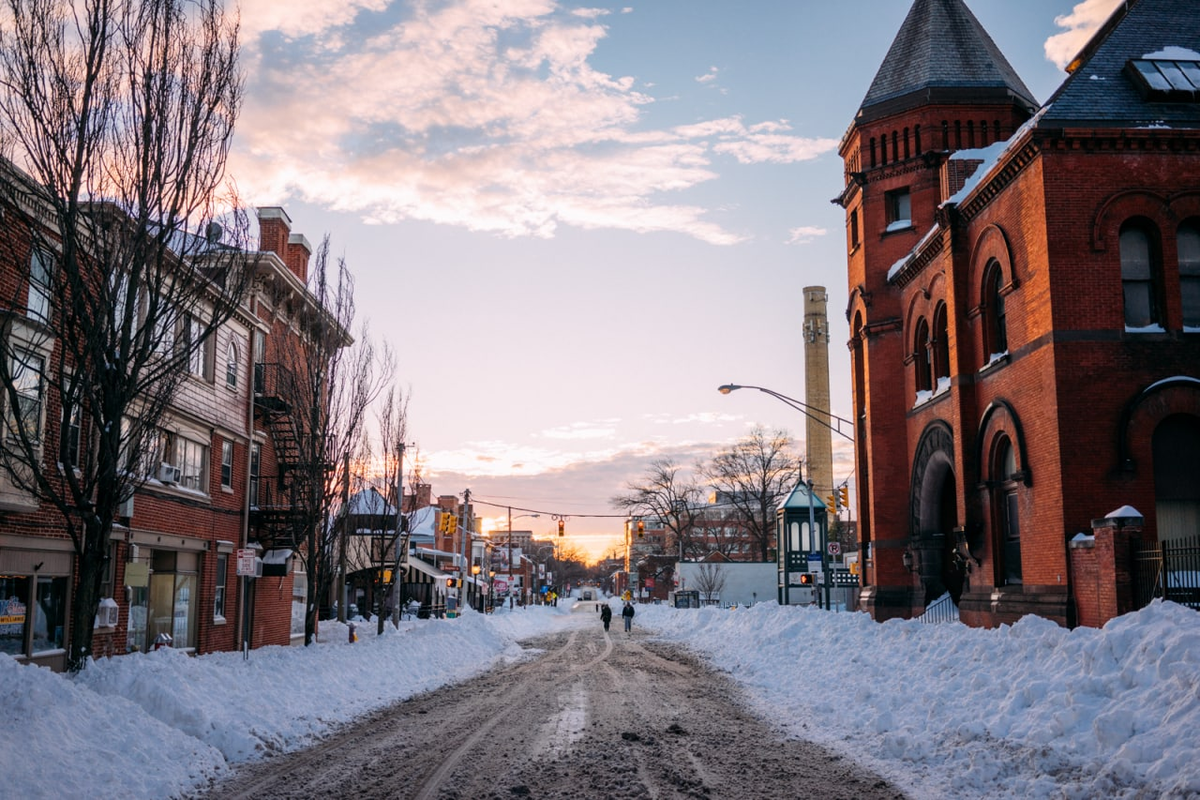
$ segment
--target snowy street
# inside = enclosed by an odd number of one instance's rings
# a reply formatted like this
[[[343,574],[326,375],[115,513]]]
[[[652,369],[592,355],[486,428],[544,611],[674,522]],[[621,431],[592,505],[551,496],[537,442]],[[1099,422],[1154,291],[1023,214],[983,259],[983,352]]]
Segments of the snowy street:
[[[737,797],[745,782],[782,774],[785,757],[765,768],[755,759],[785,752],[747,711],[786,735],[825,747],[835,787],[869,770],[911,798],[1200,798],[1200,766],[1194,739],[1200,718],[1200,617],[1183,606],[1158,602],[1097,629],[1066,630],[1038,617],[993,630],[900,621],[877,624],[865,616],[762,603],[752,608],[682,610],[639,605],[630,640],[615,623],[607,643],[592,603],[573,614],[567,600],[557,608],[537,607],[450,620],[412,620],[376,639],[371,625],[360,626],[361,641],[349,645],[346,626],[324,622],[319,645],[191,657],[173,650],[96,661],[75,679],[0,657],[0,764],[7,797],[163,798],[201,795],[217,785],[226,796],[253,786],[259,770],[284,769],[271,791],[320,794],[368,793],[377,776],[393,796],[410,798],[413,785],[435,798],[461,782],[490,777],[489,791],[526,787],[530,797],[566,796],[564,786],[605,785],[614,797],[644,795],[647,786],[678,796],[707,785],[712,797]],[[328,746],[339,754],[291,761],[279,756],[322,744],[337,733],[363,744]],[[724,706],[734,684],[745,701],[744,711]],[[398,715],[370,716],[409,698]],[[728,766],[743,761],[759,765],[734,775]],[[683,648],[722,674],[700,670]],[[394,775],[412,774],[419,784],[396,782]]]
[[[380,711],[344,729],[315,748],[248,767],[213,789],[213,798],[325,798],[335,786],[339,797],[403,797],[416,799],[521,796],[541,798],[751,797],[898,798],[903,796],[880,779],[817,745],[785,739],[735,703],[740,693],[728,679],[700,665],[679,647],[653,643],[644,631],[629,636],[615,626],[606,635],[590,603],[577,609],[567,629],[529,642],[526,660]]]

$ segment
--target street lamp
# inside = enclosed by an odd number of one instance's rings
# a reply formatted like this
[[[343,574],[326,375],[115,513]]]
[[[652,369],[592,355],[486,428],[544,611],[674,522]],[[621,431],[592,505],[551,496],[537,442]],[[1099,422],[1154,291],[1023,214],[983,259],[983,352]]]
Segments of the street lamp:
[[[853,436],[840,428],[843,424],[853,430],[853,422],[832,414],[828,410],[816,408],[790,397],[760,386],[730,384],[726,384],[717,388],[722,395],[727,395],[736,390],[743,389],[754,389],[769,395],[783,402],[852,442],[854,441]],[[828,420],[834,420],[833,424]]]

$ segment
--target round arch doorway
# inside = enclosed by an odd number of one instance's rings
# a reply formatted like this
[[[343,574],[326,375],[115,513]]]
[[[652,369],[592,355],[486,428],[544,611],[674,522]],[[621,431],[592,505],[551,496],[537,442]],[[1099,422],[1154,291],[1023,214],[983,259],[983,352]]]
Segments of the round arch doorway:
[[[962,560],[956,557],[957,497],[953,453],[953,436],[949,426],[942,422],[934,422],[923,433],[914,461],[910,499],[913,537],[918,554],[917,566],[924,591],[923,601],[926,606],[946,592],[957,606],[966,582],[966,573]]]

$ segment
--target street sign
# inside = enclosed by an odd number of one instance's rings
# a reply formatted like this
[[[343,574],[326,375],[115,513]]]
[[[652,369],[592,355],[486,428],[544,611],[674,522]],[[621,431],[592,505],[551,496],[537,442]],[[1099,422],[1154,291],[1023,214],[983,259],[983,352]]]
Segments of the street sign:
[[[818,552],[813,553],[808,553],[807,559],[809,567],[809,571],[819,571],[822,560],[822,555]]]
[[[835,556],[839,554],[841,550],[840,546],[840,542],[836,541],[830,541],[827,545],[827,549],[829,554]]]
[[[236,552],[236,576],[256,576],[256,551],[253,549],[238,549]]]

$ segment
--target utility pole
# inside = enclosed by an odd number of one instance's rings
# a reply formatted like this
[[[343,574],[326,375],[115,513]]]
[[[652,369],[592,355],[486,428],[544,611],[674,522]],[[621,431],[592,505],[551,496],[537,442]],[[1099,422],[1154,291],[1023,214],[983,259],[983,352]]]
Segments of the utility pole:
[[[470,572],[471,540],[471,532],[473,527],[471,519],[470,488],[464,490],[462,522],[464,554],[463,568],[461,573],[462,595],[459,599],[460,606],[465,606],[469,587],[468,583]]]
[[[508,519],[507,523],[508,531],[508,539],[507,543],[508,549],[508,558],[509,580],[508,578],[510,596],[514,592],[515,588],[514,583],[513,565],[512,560],[513,555],[512,538],[512,509],[510,505],[507,509],[508,513]]]
[[[349,519],[349,489],[350,485],[349,470],[349,453],[344,456],[343,472],[342,511],[342,528],[339,540],[339,565],[336,595],[338,607],[338,622],[346,623],[347,600],[346,595],[346,573],[347,543]]]
[[[399,591],[402,563],[407,550],[408,535],[405,529],[403,509],[403,486],[404,482],[403,461],[406,444],[402,442],[398,444],[398,453],[396,487],[396,516],[393,541],[395,549],[394,564],[392,575],[392,613],[394,625],[398,627],[400,612],[400,600]],[[382,633],[382,615],[381,615],[378,634]]]

